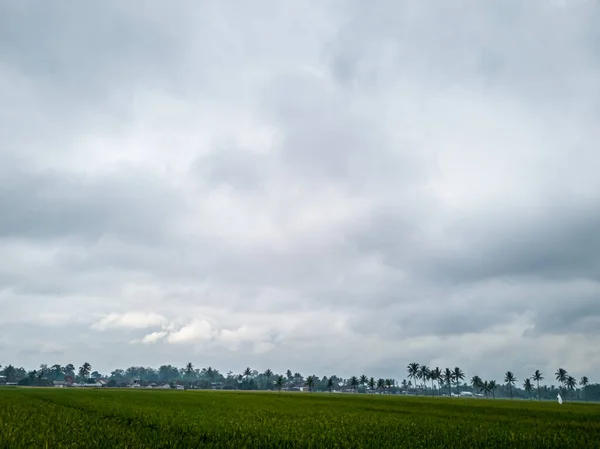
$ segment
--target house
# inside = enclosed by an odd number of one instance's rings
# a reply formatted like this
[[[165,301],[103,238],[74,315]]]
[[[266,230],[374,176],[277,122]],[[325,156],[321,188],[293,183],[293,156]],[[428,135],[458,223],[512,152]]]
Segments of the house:
[[[175,389],[178,390],[185,390],[185,387],[182,385],[176,385]]]
[[[67,381],[53,381],[53,386],[59,388],[67,387],[68,385]]]
[[[152,388],[157,389],[171,389],[171,386],[168,384],[165,384],[161,385],[157,385],[152,387]]]

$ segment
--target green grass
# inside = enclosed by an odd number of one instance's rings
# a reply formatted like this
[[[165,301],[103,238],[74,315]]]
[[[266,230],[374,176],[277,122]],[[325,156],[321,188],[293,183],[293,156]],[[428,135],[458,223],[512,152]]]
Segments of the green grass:
[[[46,389],[26,389],[6,389],[0,391],[0,448],[194,448],[198,447],[223,448],[389,448],[393,447],[420,448],[564,448],[577,449],[600,446],[600,405],[566,403],[562,404],[521,401],[501,401],[473,399],[313,394],[104,390]]]

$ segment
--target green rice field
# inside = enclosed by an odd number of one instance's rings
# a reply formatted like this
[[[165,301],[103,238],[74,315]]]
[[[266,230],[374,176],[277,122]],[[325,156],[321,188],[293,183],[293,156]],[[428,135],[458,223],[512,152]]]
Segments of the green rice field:
[[[600,406],[596,404],[574,403],[557,404],[548,402],[445,398],[406,397],[378,395],[306,393],[187,391],[147,391],[99,389],[94,390],[28,388],[0,389],[0,448],[308,448],[564,448],[575,449],[600,447]]]

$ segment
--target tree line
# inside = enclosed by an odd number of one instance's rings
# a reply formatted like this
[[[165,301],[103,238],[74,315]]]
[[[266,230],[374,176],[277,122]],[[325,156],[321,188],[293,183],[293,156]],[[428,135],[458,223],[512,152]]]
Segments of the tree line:
[[[21,367],[0,365],[0,383],[30,386],[52,386],[55,382],[68,380],[78,383],[94,383],[100,381],[108,387],[128,387],[134,383],[141,386],[180,385],[190,389],[284,390],[295,390],[366,393],[448,396],[471,394],[494,398],[499,397],[529,399],[555,399],[558,393],[565,399],[580,400],[600,400],[600,384],[591,384],[587,376],[583,376],[578,381],[563,368],[558,368],[551,379],[556,380],[557,385],[542,384],[546,377],[538,369],[520,383],[513,371],[507,371],[500,382],[493,379],[485,380],[475,374],[467,383],[465,373],[460,367],[448,368],[430,368],[426,365],[415,362],[409,363],[406,368],[406,378],[399,382],[394,379],[369,377],[365,374],[344,378],[336,375],[324,376],[310,375],[306,377],[289,369],[284,373],[278,374],[269,369],[261,372],[248,367],[240,373],[229,372],[222,373],[214,367],[196,368],[191,361],[182,367],[163,365],[156,369],[148,367],[134,366],[124,369],[117,369],[105,375],[93,370],[89,361],[80,366],[55,364],[50,366],[43,364],[37,369],[28,371]]]

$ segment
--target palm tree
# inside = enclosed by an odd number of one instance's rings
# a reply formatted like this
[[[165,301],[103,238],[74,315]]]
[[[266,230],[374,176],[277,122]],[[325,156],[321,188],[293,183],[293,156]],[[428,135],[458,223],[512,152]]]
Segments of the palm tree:
[[[460,380],[464,380],[465,376],[464,372],[459,367],[455,367],[452,373],[452,377],[456,384],[457,390],[457,394],[460,395]]]
[[[371,377],[368,382],[369,389],[372,391],[375,390],[376,384],[376,382],[374,378],[375,377]]]
[[[536,370],[532,377],[533,380],[537,382],[537,388],[539,400],[541,401],[541,397],[540,384],[539,386],[540,381],[544,379],[543,375],[542,374],[539,370]]]
[[[267,385],[269,385],[269,390],[270,388],[270,379],[273,375],[273,373],[271,369],[267,369],[264,373],[265,378],[266,376],[267,381]]]
[[[451,396],[451,385],[453,377],[452,372],[449,368],[445,368],[445,369],[442,375],[442,379],[444,383],[448,386],[449,392],[449,396]]]
[[[492,393],[494,400],[495,398],[495,391],[498,386],[495,380],[490,380],[492,381],[488,381],[488,390]]]
[[[359,384],[359,380],[356,376],[352,376],[350,379],[350,384],[355,393],[357,392],[357,388]]]
[[[504,379],[505,383],[509,386],[509,390],[511,399],[513,398],[512,388],[517,380],[513,373],[511,371],[507,371],[505,374],[505,378]]]
[[[530,379],[528,378],[526,378],[523,385],[524,390],[529,394],[530,401],[532,399],[531,396],[531,392],[533,389],[534,388],[532,383]]]
[[[361,386],[365,387],[367,385],[368,381],[369,380],[367,376],[363,374],[363,375],[360,376],[359,381]]]
[[[414,381],[419,375],[419,364],[415,362],[412,362],[407,366],[408,378],[413,380]]]
[[[243,375],[245,378],[247,382],[249,378],[252,374],[252,371],[250,367],[248,367],[244,370]]]
[[[383,378],[379,378],[377,382],[377,387],[380,391],[385,389],[385,380]]]
[[[577,383],[576,379],[572,376],[567,376],[565,383],[565,385],[569,391],[573,392],[575,389],[577,385]]]
[[[309,375],[306,381],[307,383],[308,389],[309,387],[309,392],[312,392],[313,386],[314,388],[315,381],[314,377],[311,375]]]
[[[334,385],[333,376],[328,379],[327,387],[329,392],[331,393]]]
[[[471,384],[474,390],[477,390],[477,394],[478,393],[482,390],[483,384],[483,382],[479,375],[474,375],[471,380]]]
[[[556,371],[555,376],[557,381],[559,381],[563,389],[564,390],[564,387],[567,380],[568,374],[566,370],[562,368],[560,368]],[[564,395],[564,391],[563,392]]]
[[[284,383],[284,377],[281,375],[279,375],[276,379],[275,383],[278,390],[280,393]]]
[[[188,386],[191,387],[191,379],[194,372],[194,366],[191,361],[186,364],[185,371],[185,375],[188,381]]]
[[[389,379],[385,379],[385,383],[386,387],[388,390],[388,394],[391,394],[391,388],[394,384],[394,382],[393,380],[388,378]]]
[[[419,376],[419,378],[423,380],[424,395],[425,393],[426,395],[426,383],[430,378],[430,369],[425,365],[421,365],[418,370]]]
[[[431,375],[432,381],[435,380],[438,384],[438,391],[440,382],[442,379],[442,372],[440,368],[438,367],[437,367],[431,371]]]
[[[580,381],[580,385],[582,388],[583,395],[586,396],[586,402],[588,402],[587,400],[586,391],[585,391],[587,386],[589,385],[589,380],[587,376],[583,376]]]

